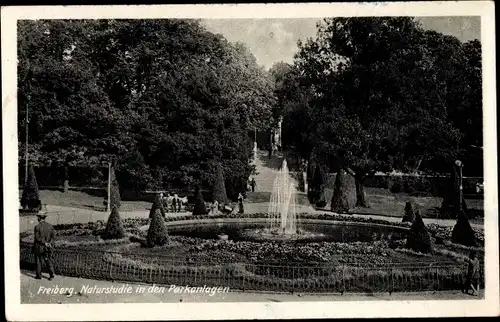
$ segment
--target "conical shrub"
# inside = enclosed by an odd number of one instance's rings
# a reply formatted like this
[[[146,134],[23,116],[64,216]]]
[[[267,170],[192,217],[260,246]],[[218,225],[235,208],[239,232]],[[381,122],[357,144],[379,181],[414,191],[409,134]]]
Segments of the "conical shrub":
[[[151,209],[150,208],[149,218],[152,218],[157,209],[158,211],[159,209],[161,216],[165,218],[166,215],[163,203],[161,199],[160,194],[156,194],[154,199],[153,202]]]
[[[224,176],[222,167],[219,163],[216,167],[216,176],[213,188],[213,200],[217,200],[220,204],[225,204],[227,201],[227,195],[225,185]]]
[[[342,168],[337,174],[335,180],[334,190],[331,201],[331,211],[339,213],[346,213],[354,206],[355,200],[355,191],[353,179],[350,175],[345,172]]]
[[[193,216],[196,216],[205,215],[208,213],[203,197],[201,190],[198,186],[196,189],[195,196],[193,212]]]
[[[453,243],[461,244],[467,246],[476,246],[475,234],[472,228],[465,212],[462,210],[457,216],[457,222],[453,229],[451,238]]]
[[[311,203],[316,204],[321,201],[324,181],[324,179],[321,167],[318,165],[316,165],[313,177],[311,183],[309,198]]]
[[[151,220],[146,240],[149,247],[160,246],[165,245],[168,241],[168,235],[164,220],[159,209],[157,209],[154,213]]]
[[[103,237],[107,239],[119,239],[125,237],[125,230],[117,207],[115,206],[114,206],[111,211],[110,215],[107,222]]]
[[[34,210],[39,208],[41,204],[39,195],[39,191],[36,177],[34,169],[31,164],[28,169],[28,176],[27,181],[23,189],[21,200],[21,205],[23,209],[27,209]]]
[[[415,219],[411,227],[407,240],[407,248],[411,249],[418,252],[425,253],[431,253],[433,248],[432,243],[431,237],[418,211],[417,211],[415,215]]]
[[[115,207],[119,209],[121,205],[121,200],[120,196],[119,187],[116,177],[114,167],[111,167],[110,182],[110,206],[112,210],[114,206]]]
[[[407,201],[405,205],[405,210],[404,208],[405,213],[403,217],[402,222],[406,222],[413,223],[415,219],[414,205],[413,204],[411,201]]]

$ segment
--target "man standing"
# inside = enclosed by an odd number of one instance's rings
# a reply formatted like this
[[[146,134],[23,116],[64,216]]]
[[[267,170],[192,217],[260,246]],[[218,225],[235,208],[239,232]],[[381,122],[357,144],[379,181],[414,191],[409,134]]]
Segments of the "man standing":
[[[471,251],[468,259],[466,260],[469,264],[467,268],[467,274],[462,292],[468,294],[471,289],[472,291],[472,295],[478,295],[479,291],[479,260],[476,255],[476,251]]]
[[[35,238],[33,248],[33,254],[35,255],[36,265],[36,279],[42,279],[42,261],[44,262],[48,269],[50,275],[49,280],[52,280],[54,277],[54,270],[52,260],[52,252],[53,246],[52,244],[55,239],[55,230],[53,226],[45,221],[46,217],[46,213],[41,213],[37,215],[39,223],[35,226],[34,231],[34,236]]]
[[[256,183],[255,178],[252,177],[250,184],[252,192],[255,192]]]
[[[478,295],[479,291],[479,266],[480,264],[475,251],[471,251],[469,257],[466,261],[468,262],[468,268],[466,278],[462,292],[468,294],[471,289],[472,291],[472,295]]]

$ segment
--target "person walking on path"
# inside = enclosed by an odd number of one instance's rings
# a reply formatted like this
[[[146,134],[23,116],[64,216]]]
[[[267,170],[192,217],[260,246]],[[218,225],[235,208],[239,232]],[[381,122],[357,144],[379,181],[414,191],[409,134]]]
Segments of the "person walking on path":
[[[243,193],[239,193],[238,198],[238,205],[239,209],[238,212],[239,214],[243,214],[244,213],[244,209],[243,202],[244,198],[242,194]]]
[[[251,182],[250,180],[250,184],[252,192],[255,192],[256,183],[255,178],[252,177]]]
[[[468,294],[472,288],[472,295],[478,295],[479,289],[479,261],[477,258],[475,251],[471,251],[469,257],[466,261],[468,262],[468,266],[466,278],[462,292]]]
[[[54,270],[52,260],[52,255],[53,243],[55,239],[55,230],[53,226],[45,221],[46,217],[45,213],[37,214],[39,224],[35,225],[34,232],[34,236],[33,253],[35,257],[36,263],[36,279],[42,279],[42,262],[44,262],[48,269],[49,273],[49,280],[52,280],[54,277]]]

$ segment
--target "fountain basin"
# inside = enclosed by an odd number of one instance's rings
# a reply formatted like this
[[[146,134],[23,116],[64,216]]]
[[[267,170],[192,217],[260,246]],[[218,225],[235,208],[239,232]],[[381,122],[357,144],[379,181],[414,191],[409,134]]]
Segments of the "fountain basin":
[[[170,235],[193,237],[204,239],[220,239],[219,235],[228,235],[227,239],[235,242],[242,241],[268,241],[304,243],[313,242],[342,242],[346,243],[355,242],[367,242],[385,239],[397,240],[406,238],[407,228],[388,225],[376,224],[354,223],[342,221],[307,219],[301,219],[297,233],[293,234],[281,234],[274,228],[269,228],[272,219],[264,218],[228,218],[226,219],[212,219],[190,220],[172,223],[168,223],[168,230]]]

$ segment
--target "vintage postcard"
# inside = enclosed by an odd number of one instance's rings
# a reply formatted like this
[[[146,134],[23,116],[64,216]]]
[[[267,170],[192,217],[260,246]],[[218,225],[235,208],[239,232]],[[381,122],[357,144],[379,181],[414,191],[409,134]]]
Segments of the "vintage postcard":
[[[495,24],[493,1],[447,2],[283,4],[2,7],[2,100],[5,282],[7,318],[12,321],[77,320],[155,320],[303,318],[496,316],[500,314],[496,132]]]

